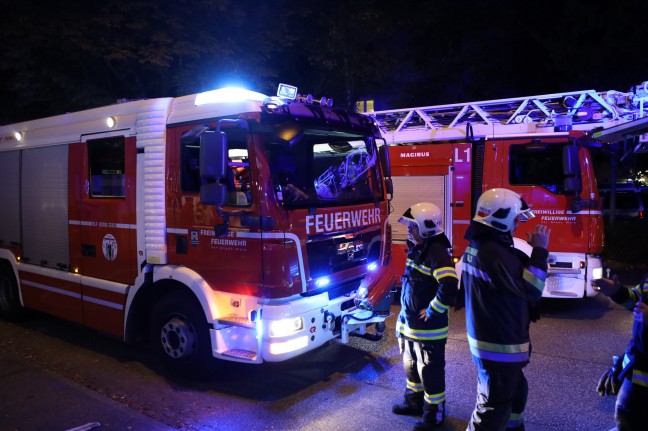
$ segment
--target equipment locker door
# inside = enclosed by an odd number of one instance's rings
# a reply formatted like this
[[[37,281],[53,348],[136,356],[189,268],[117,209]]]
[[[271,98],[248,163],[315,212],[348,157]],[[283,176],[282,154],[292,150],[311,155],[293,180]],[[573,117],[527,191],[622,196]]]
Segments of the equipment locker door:
[[[136,261],[134,254],[131,250],[135,242],[135,215],[133,209],[135,197],[135,161],[136,151],[134,143],[127,145],[125,138],[120,136],[87,141],[81,148],[84,166],[82,175],[85,179],[86,186],[79,197],[80,235],[80,273],[85,276],[127,284],[131,284],[134,278]]]
[[[132,285],[136,272],[136,256],[134,250],[136,243],[135,216],[134,206],[135,198],[135,166],[136,148],[133,140],[127,140],[122,135],[90,140],[70,146],[70,237],[72,265],[81,276],[84,321],[86,325],[119,336],[123,336],[123,316],[128,285]]]
[[[20,217],[22,237],[22,262],[35,265],[26,265],[19,270],[22,298],[26,307],[45,312],[78,323],[82,323],[81,293],[78,280],[69,274],[70,267],[68,209],[68,145],[56,145],[22,150],[20,160]]]

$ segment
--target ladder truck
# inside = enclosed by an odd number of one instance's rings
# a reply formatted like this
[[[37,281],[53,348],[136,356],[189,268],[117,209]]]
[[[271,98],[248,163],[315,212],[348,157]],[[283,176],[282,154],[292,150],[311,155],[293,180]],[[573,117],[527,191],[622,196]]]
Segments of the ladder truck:
[[[0,279],[0,318],[19,319],[26,309],[47,313],[103,332],[129,342],[148,340],[169,373],[196,378],[216,370],[215,359],[254,364],[289,360],[337,338],[345,342],[355,334],[377,339],[389,314],[391,232],[388,217],[391,186],[385,146],[378,148],[379,132],[367,117],[331,106],[333,100],[299,95],[296,88],[282,84],[276,97],[238,89],[220,89],[181,97],[138,100],[0,127]],[[374,325],[377,333],[365,332]]]
[[[365,113],[376,122],[389,149],[394,190],[392,221],[394,227],[392,268],[395,275],[402,274],[405,265],[407,231],[395,221],[415,202],[430,201],[443,209],[445,231],[451,241],[453,255],[457,262],[467,245],[464,235],[473,215],[476,202],[482,192],[493,187],[504,187],[519,193],[533,209],[536,218],[517,228],[514,246],[529,254],[531,248],[525,238],[536,223],[546,224],[553,230],[549,247],[549,272],[543,296],[558,298],[577,298],[596,295],[588,280],[602,276],[603,263],[600,255],[604,245],[604,227],[598,189],[589,148],[601,145],[592,138],[593,132],[626,123],[646,115],[648,96],[648,81],[626,92],[587,90],[525,97],[369,112]]]

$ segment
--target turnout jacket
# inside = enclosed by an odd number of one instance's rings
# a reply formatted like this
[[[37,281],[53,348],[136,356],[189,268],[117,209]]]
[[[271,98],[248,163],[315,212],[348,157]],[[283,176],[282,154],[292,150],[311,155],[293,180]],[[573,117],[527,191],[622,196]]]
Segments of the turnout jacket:
[[[626,377],[631,379],[633,384],[648,388],[648,358],[646,342],[648,342],[648,321],[643,321],[642,317],[635,314],[633,325],[632,338],[629,343],[625,352],[623,363],[624,368],[632,361],[632,374],[628,373]],[[631,289],[624,288],[611,297],[613,301],[629,310],[633,310],[638,300],[648,304],[648,280],[645,281]]]
[[[529,362],[530,348],[529,326],[531,320],[536,320],[536,307],[541,298],[547,274],[547,264],[548,250],[534,246],[530,258],[523,252],[514,248],[511,232],[501,232],[476,222],[472,222],[465,237],[470,242],[463,256],[461,282],[465,293],[467,333],[471,354],[487,363],[496,364],[524,365]]]
[[[458,288],[458,278],[449,251],[451,246],[445,234],[439,234],[427,239],[421,244],[411,247],[408,252],[405,271],[402,277],[401,308],[396,325],[396,335],[420,342],[431,342],[437,340],[446,340],[448,333],[448,308],[453,305]],[[419,318],[420,310],[426,310],[431,317],[426,320]]]

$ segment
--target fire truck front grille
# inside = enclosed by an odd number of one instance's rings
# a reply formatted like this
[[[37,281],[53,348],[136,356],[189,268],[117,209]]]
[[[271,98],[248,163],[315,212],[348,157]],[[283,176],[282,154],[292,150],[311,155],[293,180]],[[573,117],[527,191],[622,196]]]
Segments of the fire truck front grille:
[[[311,279],[323,276],[330,275],[340,271],[359,266],[371,262],[377,261],[380,257],[381,243],[380,230],[376,230],[355,235],[342,235],[327,237],[312,238],[307,245],[308,260]]]

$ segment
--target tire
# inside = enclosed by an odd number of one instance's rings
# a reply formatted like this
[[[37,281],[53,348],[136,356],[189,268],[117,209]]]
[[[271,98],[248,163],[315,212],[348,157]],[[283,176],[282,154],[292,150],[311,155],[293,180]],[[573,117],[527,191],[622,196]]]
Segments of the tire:
[[[15,277],[9,266],[5,264],[0,264],[0,318],[11,322],[19,321],[25,318],[26,311],[22,306],[20,302],[18,287]]]
[[[212,356],[208,324],[201,306],[195,298],[182,292],[173,292],[163,297],[155,306],[152,313],[151,330],[151,341],[153,349],[166,372],[175,376],[193,380],[208,376],[216,371],[216,361]]]

